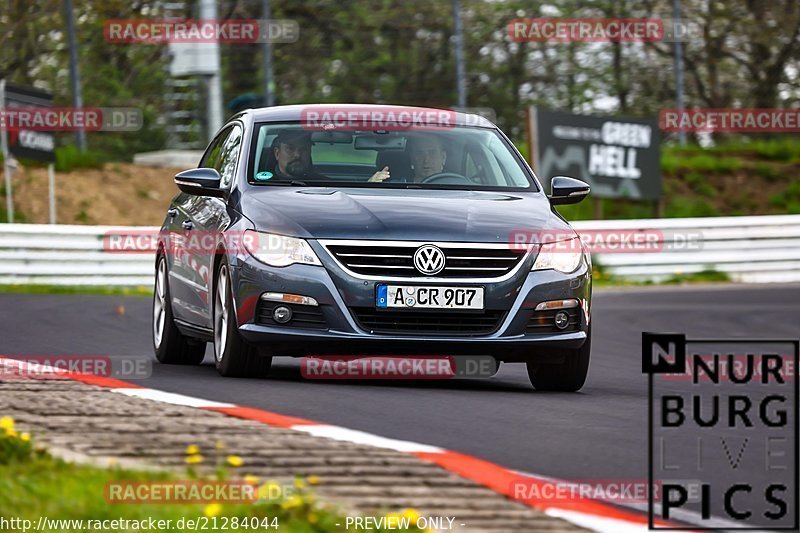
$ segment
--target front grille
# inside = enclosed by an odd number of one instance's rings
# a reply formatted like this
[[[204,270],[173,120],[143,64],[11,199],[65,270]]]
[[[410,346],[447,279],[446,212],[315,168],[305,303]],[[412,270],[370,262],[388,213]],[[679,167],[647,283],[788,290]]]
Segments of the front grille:
[[[397,277],[418,277],[423,276],[413,265],[413,253],[424,243],[394,244],[373,244],[366,242],[355,244],[328,244],[327,248],[339,262],[352,272],[372,276]],[[496,247],[486,247],[464,244],[466,245],[438,245],[445,254],[445,268],[434,276],[444,278],[498,278],[510,272],[524,257],[524,253],[511,249],[510,245],[503,245]]]
[[[486,310],[479,312],[459,312],[436,310],[390,310],[386,311],[365,307],[354,307],[352,311],[356,319],[363,328],[374,334],[410,334],[448,336],[480,336],[490,334],[497,330],[505,312],[496,310]]]
[[[256,315],[256,323],[262,325],[312,329],[328,329],[327,323],[320,307],[316,306],[303,305],[268,301],[260,301],[257,308]],[[292,318],[287,324],[281,324],[274,321],[272,314],[275,307],[280,305],[285,306],[290,308],[292,312]]]
[[[530,319],[526,328],[526,333],[531,334],[556,333],[574,332],[579,330],[581,309],[575,306],[574,308],[534,311]],[[564,329],[558,329],[555,324],[555,315],[562,311],[566,312],[569,316],[568,326]]]

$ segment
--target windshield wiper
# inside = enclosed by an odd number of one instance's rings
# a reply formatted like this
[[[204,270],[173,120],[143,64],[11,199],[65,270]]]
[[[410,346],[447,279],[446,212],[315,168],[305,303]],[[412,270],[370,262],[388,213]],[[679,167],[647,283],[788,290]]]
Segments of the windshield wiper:
[[[294,186],[309,186],[307,182],[299,180],[292,180],[288,181],[273,181],[268,183],[268,185]]]
[[[411,189],[415,189],[438,190],[458,190],[469,191],[473,190],[469,186],[465,185],[451,184],[441,184],[447,187],[424,187],[420,184],[406,184],[404,188]]]

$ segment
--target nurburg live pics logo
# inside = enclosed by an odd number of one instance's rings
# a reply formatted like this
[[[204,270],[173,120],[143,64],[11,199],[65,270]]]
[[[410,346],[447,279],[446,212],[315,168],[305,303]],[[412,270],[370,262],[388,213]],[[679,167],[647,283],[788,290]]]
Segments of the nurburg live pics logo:
[[[679,523],[689,523],[692,530],[799,530],[798,496],[800,453],[798,446],[798,363],[800,356],[800,341],[793,339],[757,339],[741,338],[688,340],[684,334],[646,333],[642,334],[642,369],[648,376],[648,456],[649,484],[648,513],[649,528],[659,530],[686,530]],[[659,496],[653,497],[653,486],[660,486]],[[692,379],[673,379],[688,374]],[[731,371],[735,363],[739,371]]]

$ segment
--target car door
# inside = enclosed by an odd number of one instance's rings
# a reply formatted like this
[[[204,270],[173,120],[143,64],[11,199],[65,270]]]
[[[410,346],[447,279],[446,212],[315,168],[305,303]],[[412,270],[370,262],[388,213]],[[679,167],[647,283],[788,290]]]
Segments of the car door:
[[[204,220],[208,216],[204,214],[198,215],[205,207],[204,197],[182,193],[175,198],[170,208],[170,240],[171,248],[168,259],[169,271],[169,281],[173,312],[175,318],[195,325],[207,327],[206,321],[208,294],[208,288],[202,280],[209,275],[198,261],[197,245],[201,236],[196,229],[197,220]],[[232,128],[226,128],[217,135],[208,146],[197,168],[216,168],[219,161],[223,146]]]
[[[227,209],[227,198],[219,198],[207,196],[195,196],[191,207],[188,211],[188,227],[189,245],[187,249],[190,266],[191,286],[195,292],[190,312],[194,315],[192,321],[205,327],[212,327],[212,286],[217,245],[223,238],[225,229],[231,224]],[[221,133],[222,140],[214,154],[210,156],[205,166],[216,169],[221,175],[220,188],[229,189],[233,181],[240,157],[243,133],[243,128],[239,123],[235,123]]]

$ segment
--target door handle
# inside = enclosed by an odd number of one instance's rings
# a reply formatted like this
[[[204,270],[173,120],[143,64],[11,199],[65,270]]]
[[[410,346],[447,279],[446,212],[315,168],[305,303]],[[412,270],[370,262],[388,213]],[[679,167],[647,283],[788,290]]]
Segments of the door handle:
[[[194,225],[192,221],[190,220],[186,220],[182,222],[182,228],[186,230],[190,230],[193,229]]]
[[[167,214],[170,218],[174,218],[178,213],[178,212],[177,208],[176,208],[172,207],[174,208],[170,208],[167,210]]]

